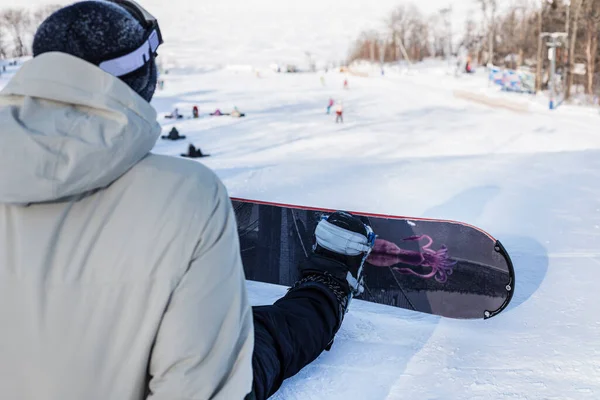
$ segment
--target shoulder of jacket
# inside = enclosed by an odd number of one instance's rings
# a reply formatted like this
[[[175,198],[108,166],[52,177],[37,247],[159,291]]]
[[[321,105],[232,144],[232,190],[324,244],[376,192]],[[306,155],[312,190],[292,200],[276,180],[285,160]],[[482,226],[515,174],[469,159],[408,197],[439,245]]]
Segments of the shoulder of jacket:
[[[129,173],[133,185],[141,181],[151,184],[154,192],[158,195],[168,195],[173,203],[178,203],[182,205],[186,203],[193,207],[209,204],[205,203],[215,201],[222,197],[228,197],[224,184],[211,169],[197,162],[178,158],[170,156],[158,155],[151,153],[132,168]]]

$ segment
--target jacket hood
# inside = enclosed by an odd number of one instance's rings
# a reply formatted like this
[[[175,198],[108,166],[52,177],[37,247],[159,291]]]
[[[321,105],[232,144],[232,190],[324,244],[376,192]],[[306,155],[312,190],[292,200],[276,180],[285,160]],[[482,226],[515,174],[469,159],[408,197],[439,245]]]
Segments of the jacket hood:
[[[153,147],[162,129],[156,120],[156,113],[152,106],[120,80],[85,61],[67,54],[53,52],[43,54],[25,63],[0,93],[0,203],[24,204],[57,200],[108,186],[148,154]]]

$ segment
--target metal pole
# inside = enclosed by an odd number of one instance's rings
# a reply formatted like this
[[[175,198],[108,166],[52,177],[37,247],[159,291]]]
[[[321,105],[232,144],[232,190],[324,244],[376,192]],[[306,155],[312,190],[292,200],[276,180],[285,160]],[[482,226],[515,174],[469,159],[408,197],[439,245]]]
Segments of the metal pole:
[[[550,73],[549,80],[549,97],[550,95],[549,106],[550,110],[554,110],[556,107],[555,101],[556,97],[556,83],[555,79],[556,71],[556,56],[557,54],[556,49],[561,46],[561,39],[563,39],[568,35],[565,33],[556,32],[552,33],[542,33],[541,36],[550,38],[550,40],[547,44],[549,48],[549,56],[551,63]]]
[[[550,86],[550,98],[549,107],[552,111],[555,107],[555,101],[554,103],[555,95],[555,82],[556,60],[556,45],[553,40],[551,48],[552,55],[551,60],[551,67],[549,80]]]

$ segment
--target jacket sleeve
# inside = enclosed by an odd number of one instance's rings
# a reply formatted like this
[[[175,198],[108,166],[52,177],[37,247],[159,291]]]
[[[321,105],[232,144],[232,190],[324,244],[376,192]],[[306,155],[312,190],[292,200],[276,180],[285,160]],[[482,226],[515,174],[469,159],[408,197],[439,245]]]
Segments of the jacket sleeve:
[[[213,399],[241,400],[252,391],[252,369],[251,364],[254,342],[252,312],[247,296],[243,269],[241,261],[235,216],[231,202],[222,183],[218,181],[212,212],[209,216],[196,219],[192,222],[199,225],[199,239],[188,269],[173,293],[159,329],[149,366],[150,382],[148,400]]]

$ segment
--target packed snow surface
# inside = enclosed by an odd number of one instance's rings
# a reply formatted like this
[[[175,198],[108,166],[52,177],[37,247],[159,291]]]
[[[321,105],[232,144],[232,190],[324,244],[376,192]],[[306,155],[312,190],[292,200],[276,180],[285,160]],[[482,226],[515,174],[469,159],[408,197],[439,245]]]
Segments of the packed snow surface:
[[[488,321],[451,320],[355,300],[331,351],[326,353],[283,386],[275,399],[562,399],[599,399],[600,391],[600,323],[597,307],[600,301],[597,279],[600,266],[600,145],[597,110],[565,107],[549,112],[544,98],[502,93],[488,86],[482,75],[454,77],[442,63],[405,69],[393,68],[384,77],[375,69],[366,68],[364,77],[336,72],[309,74],[277,74],[263,70],[173,70],[165,77],[165,89],[158,92],[152,104],[164,114],[176,107],[188,117],[194,104],[200,108],[201,119],[162,120],[165,134],[175,124],[189,142],[157,142],[155,152],[179,156],[190,142],[212,156],[201,161],[218,172],[232,196],[322,207],[391,214],[460,220],[480,227],[505,243],[516,269],[516,293],[509,309]],[[249,282],[252,304],[269,304],[284,293],[286,288]],[[345,107],[345,124],[334,124],[334,116],[324,113],[330,97]],[[208,117],[217,108],[228,113],[236,105],[247,118]],[[471,94],[470,101],[455,95],[462,90]],[[342,89],[347,77],[350,89]]]
[[[496,92],[480,75],[455,78],[442,63],[412,67],[411,71],[391,67],[383,77],[376,68],[356,69],[365,76],[335,72],[311,74],[277,74],[265,69],[215,68],[176,68],[162,75],[166,83],[153,100],[166,134],[175,125],[189,140],[177,142],[157,141],[155,152],[179,157],[191,142],[212,156],[201,161],[216,171],[233,196],[322,207],[411,216],[456,219],[481,227],[502,241],[512,257],[516,272],[516,293],[507,311],[487,321],[453,320],[355,300],[331,350],[284,384],[274,399],[370,399],[374,400],[471,399],[599,399],[600,391],[600,333],[598,275],[600,267],[600,141],[597,110],[565,107],[549,112],[544,99]],[[248,282],[252,304],[269,304],[285,293],[284,287]],[[324,113],[329,97],[344,104],[344,124],[334,124],[334,116]],[[173,121],[162,117],[176,108],[188,118],[196,104],[202,118]],[[243,119],[207,116],[217,108],[228,113],[235,106],[248,115]],[[349,89],[343,89],[343,80],[348,79]],[[466,92],[469,99],[456,94]]]

